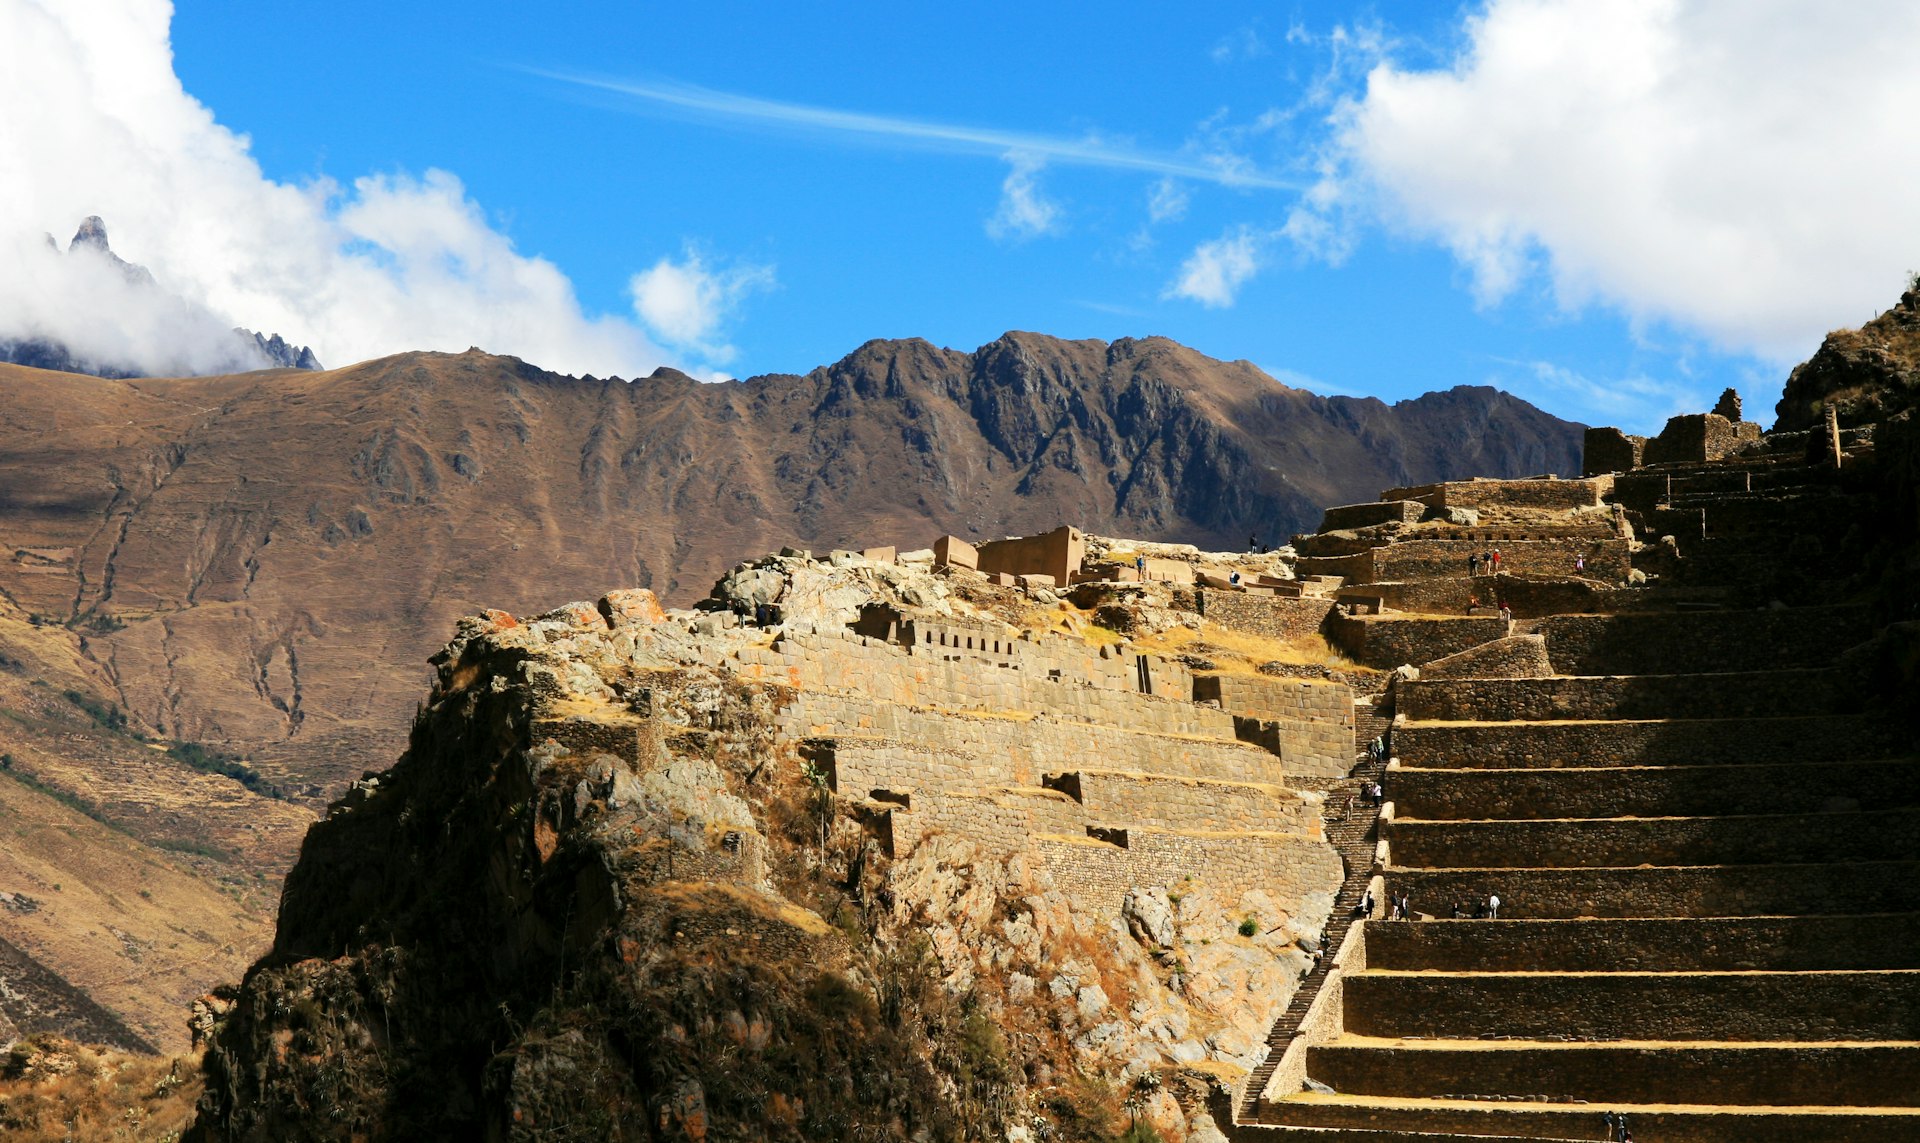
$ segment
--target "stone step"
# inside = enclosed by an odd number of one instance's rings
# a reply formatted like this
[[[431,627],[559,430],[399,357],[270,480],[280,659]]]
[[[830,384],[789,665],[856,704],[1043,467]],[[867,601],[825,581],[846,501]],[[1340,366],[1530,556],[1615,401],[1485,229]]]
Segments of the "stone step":
[[[1597,1105],[1399,1099],[1395,1098],[1305,1094],[1260,1105],[1257,1118],[1263,1124],[1373,1132],[1410,1132],[1442,1137],[1604,1140],[1603,1114],[1610,1108]],[[1636,1139],[1643,1143],[1908,1143],[1920,1138],[1920,1110],[1898,1108],[1870,1111],[1859,1108],[1818,1106],[1769,1108],[1655,1104],[1631,1104],[1611,1108],[1625,1113]],[[1420,1139],[1422,1135],[1322,1136],[1303,1133],[1298,1138],[1364,1140]],[[1265,1133],[1243,1128],[1236,1141],[1270,1138]]]
[[[1714,766],[1453,770],[1401,768],[1389,772],[1386,787],[1397,813],[1426,820],[1649,816],[1783,813],[1920,806],[1920,759],[1906,758],[1869,762],[1808,763]]]
[[[1405,923],[1378,921],[1366,926],[1366,954],[1369,967],[1385,970],[1517,971],[1687,971],[1889,969],[1920,967],[1920,913],[1784,917],[1440,920]],[[1416,911],[1441,903],[1414,901]]]
[[[1821,668],[1759,672],[1606,676],[1559,676],[1543,678],[1425,679],[1399,683],[1395,708],[1411,721],[1553,721],[1580,720],[1750,718],[1846,712],[1853,697],[1832,672]]]
[[[1495,1094],[1607,1105],[1624,1102],[1775,1106],[1813,1097],[1825,1105],[1920,1107],[1920,1042],[1754,1043],[1731,1044],[1697,1041],[1653,1041],[1641,1043],[1576,1043],[1533,1041],[1429,1041],[1346,1036],[1308,1050],[1308,1076],[1344,1094],[1422,1098],[1468,1098]]]
[[[1549,869],[1406,869],[1392,866],[1385,872],[1389,891],[1411,893],[1416,911],[1445,913],[1448,903],[1476,901],[1491,893],[1502,897],[1502,919],[1592,917],[1757,917],[1920,912],[1920,861],[1778,865]]]
[[[1538,868],[1799,864],[1845,861],[1889,861],[1920,852],[1920,809],[1883,810],[1809,814],[1696,817],[1514,820],[1394,820],[1388,833],[1394,865],[1404,868]]]
[[[1390,972],[1370,969],[1344,978],[1344,1027],[1353,1034],[1378,1037],[1476,1038],[1753,1041],[1906,1040],[1920,1024],[1920,969],[1806,972],[1658,973],[1532,973]]]
[[[1424,722],[1411,720],[1394,730],[1393,752],[1407,768],[1528,768],[1777,764],[1878,759],[1904,755],[1900,737],[1886,721],[1861,714],[1772,718],[1714,718],[1685,720]]]
[[[1556,615],[1540,621],[1554,669],[1566,675],[1611,675],[1724,670],[1728,664],[1767,664],[1781,667],[1818,666],[1872,634],[1868,610],[1856,604],[1775,610],[1742,609],[1711,612],[1592,615]]]

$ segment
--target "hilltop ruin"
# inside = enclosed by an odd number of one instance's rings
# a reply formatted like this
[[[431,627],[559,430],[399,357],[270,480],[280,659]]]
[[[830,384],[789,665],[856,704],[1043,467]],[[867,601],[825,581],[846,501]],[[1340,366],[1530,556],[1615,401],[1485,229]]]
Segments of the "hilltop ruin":
[[[1920,792],[1897,606],[1873,586],[1912,534],[1862,529],[1912,457],[1880,455],[1871,429],[1768,435],[1738,421],[1737,400],[1644,442],[1596,429],[1583,477],[1441,482],[1326,511],[1321,529],[1276,552],[1216,553],[1060,531],[978,545],[947,536],[922,551],[785,552],[734,567],[694,610],[664,611],[647,591],[621,591],[524,620],[495,611],[463,621],[399,765],[363,779],[312,832],[287,886],[275,946],[240,988],[203,1004],[209,1084],[198,1131],[211,1140],[470,1133],[507,1138],[1113,1138],[1131,1117],[1173,1140],[1595,1138],[1615,1110],[1645,1139],[1891,1141],[1920,1133],[1920,916],[1912,808]]]

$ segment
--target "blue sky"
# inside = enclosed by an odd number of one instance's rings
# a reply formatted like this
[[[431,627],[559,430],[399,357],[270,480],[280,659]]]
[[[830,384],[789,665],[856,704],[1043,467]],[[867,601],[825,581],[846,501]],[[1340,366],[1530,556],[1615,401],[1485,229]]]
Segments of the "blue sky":
[[[1292,385],[1395,400],[1458,384],[1497,384],[1566,417],[1648,430],[1736,385],[1766,421],[1784,375],[1833,326],[1856,324],[1896,298],[1919,230],[1897,197],[1861,199],[1856,178],[1791,173],[1912,146],[1884,119],[1834,133],[1832,123],[1906,93],[1915,21],[1871,9],[1880,48],[1812,5],[1756,3],[1753,18],[1681,2],[1513,0],[1454,8],[1424,4],[819,5],[199,3],[111,0],[129,22],[125,59],[170,43],[182,112],[124,132],[176,140],[185,156],[153,156],[155,192],[104,208],[118,248],[245,323],[315,340],[330,361],[400,345],[495,348],[563,369],[632,373],[666,361],[705,375],[804,370],[837,359],[868,338],[916,336],[967,350],[1015,328],[1071,337],[1169,336],[1216,357],[1249,359]],[[175,236],[221,225],[147,205],[169,195],[230,200],[225,262],[275,267],[244,280]],[[103,192],[41,186],[22,209],[51,230]],[[1782,122],[1754,92],[1803,82],[1821,92]],[[90,79],[99,124],[139,119],[108,80]],[[60,24],[52,0],[0,0],[6,17]],[[75,58],[107,51],[97,24],[69,28]],[[378,314],[350,312],[369,282],[392,294]],[[297,228],[301,263],[272,250],[276,226]],[[327,283],[304,294],[260,285],[273,277]],[[1861,214],[1899,213],[1893,231]],[[219,194],[179,193],[202,179]]]

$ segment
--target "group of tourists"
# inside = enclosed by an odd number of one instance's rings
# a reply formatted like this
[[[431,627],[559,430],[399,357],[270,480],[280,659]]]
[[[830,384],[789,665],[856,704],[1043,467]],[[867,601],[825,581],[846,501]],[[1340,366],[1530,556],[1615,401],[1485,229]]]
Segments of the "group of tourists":
[[[1471,553],[1468,558],[1470,576],[1491,575],[1500,575],[1501,553],[1497,547],[1483,553]]]
[[[1488,894],[1470,908],[1457,901],[1452,904],[1449,915],[1451,919],[1497,919],[1501,901],[1497,894]]]
[[[1609,1111],[1604,1114],[1603,1121],[1607,1130],[1607,1139],[1612,1143],[1632,1143],[1633,1135],[1627,1124],[1626,1114]]]

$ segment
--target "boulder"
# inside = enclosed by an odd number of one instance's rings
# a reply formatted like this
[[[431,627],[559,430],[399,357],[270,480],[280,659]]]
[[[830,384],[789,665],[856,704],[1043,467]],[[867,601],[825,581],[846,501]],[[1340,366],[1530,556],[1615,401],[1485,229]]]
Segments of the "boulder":
[[[611,590],[598,601],[597,608],[609,627],[617,628],[636,624],[650,626],[665,621],[666,615],[653,591],[643,588]]]
[[[1156,886],[1151,888],[1134,888],[1129,890],[1123,899],[1121,912],[1129,930],[1137,940],[1151,947],[1176,947],[1178,939],[1172,906],[1163,887]]]

